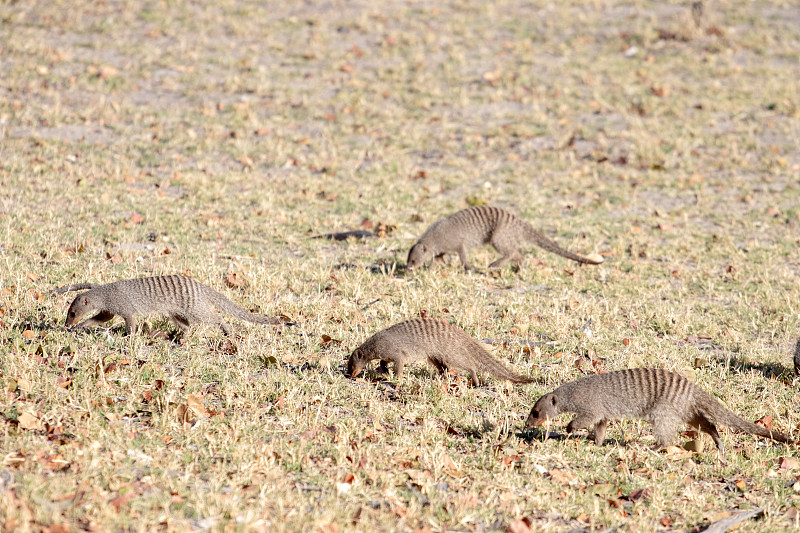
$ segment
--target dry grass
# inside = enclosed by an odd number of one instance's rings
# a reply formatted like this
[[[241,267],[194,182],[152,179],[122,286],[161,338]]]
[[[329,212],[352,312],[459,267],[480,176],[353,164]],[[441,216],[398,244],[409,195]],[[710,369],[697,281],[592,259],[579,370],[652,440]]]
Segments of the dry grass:
[[[523,517],[533,530],[700,530],[726,510],[764,507],[764,514],[741,525],[740,532],[789,529],[800,505],[798,469],[779,460],[798,451],[728,432],[726,462],[714,452],[657,455],[649,426],[637,421],[613,423],[603,448],[585,439],[550,440],[522,425],[537,395],[593,370],[586,357],[593,351],[605,371],[647,364],[685,372],[748,420],[773,415],[775,428],[797,436],[800,419],[789,355],[800,317],[800,160],[799,17],[791,2],[713,2],[697,27],[685,3],[353,2],[176,2],[165,3],[98,2],[6,3],[0,6],[0,361],[3,465],[0,469],[0,528],[25,530],[404,531],[524,531]],[[55,285],[184,271],[247,307],[290,316],[298,325],[282,332],[238,322],[233,347],[214,329],[196,328],[185,344],[142,335],[128,339],[117,329],[77,335],[62,328],[68,297],[40,296]],[[442,381],[426,366],[411,367],[401,383],[346,379],[340,368],[349,351],[377,330],[423,312],[456,322],[477,338],[512,339],[493,353],[539,383],[517,388],[495,381],[475,390],[462,377]],[[605,265],[584,268],[534,249],[519,272],[463,274],[457,265],[403,275],[406,251],[428,224],[468,204],[481,200],[510,208],[572,250],[606,254]],[[396,227],[381,238],[335,242],[310,238],[321,233],[360,228],[364,220]],[[487,248],[471,252],[474,265],[484,267],[496,256]],[[516,339],[550,339],[527,352]],[[236,271],[246,284],[227,288],[224,279]],[[152,328],[170,330],[164,321],[150,319]]]

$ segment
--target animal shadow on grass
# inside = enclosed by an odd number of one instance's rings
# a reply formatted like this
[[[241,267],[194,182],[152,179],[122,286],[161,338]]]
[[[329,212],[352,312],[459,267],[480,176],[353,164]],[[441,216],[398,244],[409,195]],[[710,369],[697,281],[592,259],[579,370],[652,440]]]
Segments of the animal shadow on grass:
[[[578,432],[570,434],[559,433],[551,430],[547,431],[539,427],[534,427],[530,428],[524,427],[516,432],[515,436],[522,440],[529,442],[551,440],[567,441],[568,439],[573,440],[583,441],[589,444],[612,446],[628,447],[628,443],[619,441],[615,439],[605,438],[602,444],[596,444],[591,433],[590,434]]]
[[[760,373],[767,379],[782,379],[790,381],[794,378],[794,372],[793,368],[777,363],[756,363],[743,361],[740,357],[732,356],[726,357],[714,354],[718,362],[723,366],[729,364],[734,369],[741,373],[754,370]]]
[[[386,276],[390,276],[400,279],[405,272],[405,268],[398,265],[397,261],[379,260],[380,261],[365,266],[352,263],[339,263],[332,267],[336,270],[368,269],[373,274],[377,274]]]

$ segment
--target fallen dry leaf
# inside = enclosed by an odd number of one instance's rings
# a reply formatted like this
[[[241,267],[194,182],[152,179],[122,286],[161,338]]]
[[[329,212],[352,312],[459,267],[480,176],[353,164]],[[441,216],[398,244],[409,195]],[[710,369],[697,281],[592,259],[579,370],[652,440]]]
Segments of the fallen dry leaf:
[[[233,288],[239,288],[243,287],[246,283],[246,279],[243,273],[239,272],[233,272],[228,275],[224,280],[224,282],[228,287]]]
[[[30,411],[26,411],[18,416],[18,424],[21,429],[32,430],[44,430],[44,425],[37,413]]]
[[[525,518],[516,520],[510,523],[508,529],[508,533],[532,533],[531,524],[530,518],[526,517]]]
[[[779,468],[782,470],[795,470],[800,469],[800,459],[793,457],[782,457],[779,461]]]
[[[201,398],[194,394],[190,394],[187,398],[187,407],[193,412],[200,418],[208,418],[210,414],[203,404]]]

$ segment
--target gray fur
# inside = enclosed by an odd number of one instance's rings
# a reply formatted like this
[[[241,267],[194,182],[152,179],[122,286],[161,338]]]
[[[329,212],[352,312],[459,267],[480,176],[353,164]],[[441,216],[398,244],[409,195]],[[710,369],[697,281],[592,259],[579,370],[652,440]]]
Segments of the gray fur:
[[[353,351],[348,360],[348,375],[355,378],[370,361],[379,359],[383,362],[393,362],[396,379],[400,379],[405,364],[426,359],[443,375],[449,367],[467,370],[470,374],[473,385],[479,386],[478,372],[486,372],[498,378],[508,380],[514,383],[528,383],[534,380],[513,372],[493,357],[462,329],[438,319],[414,318],[394,325],[375,334]]]
[[[799,338],[795,347],[794,360],[794,370],[796,375],[800,376],[800,340]]]
[[[646,418],[653,424],[658,448],[666,447],[672,442],[677,428],[682,424],[687,424],[709,434],[721,453],[723,448],[716,426],[718,424],[785,443],[793,443],[788,437],[776,431],[772,431],[740,418],[703,390],[679,374],[661,369],[635,368],[603,374],[593,375],[561,386],[537,400],[526,421],[526,427],[538,426],[564,412],[576,413],[575,418],[567,425],[567,431],[571,433],[578,429],[594,426],[595,442],[602,444],[607,425],[610,420],[621,418]]]
[[[165,315],[185,334],[191,324],[199,322],[219,326],[226,335],[231,335],[231,329],[213,309],[215,307],[225,313],[246,321],[262,324],[283,324],[281,320],[248,312],[232,302],[220,293],[194,280],[179,275],[171,275],[125,280],[103,285],[81,284],[58,288],[51,292],[60,293],[87,288],[91,289],[76,297],[71,303],[64,326],[80,329],[109,322],[117,314],[124,319],[128,334],[136,332],[137,316],[154,314]],[[98,313],[79,324],[75,325],[82,317],[94,313]]]
[[[595,264],[602,263],[602,258],[596,259],[583,257],[562,248],[556,243],[531,227],[527,222],[499,207],[478,206],[459,211],[448,217],[432,224],[412,247],[408,254],[407,267],[410,271],[432,259],[432,265],[443,261],[443,256],[448,253],[457,253],[465,270],[471,270],[466,254],[472,248],[490,243],[501,254],[500,258],[490,264],[490,268],[498,267],[509,261],[519,264],[522,258],[519,249],[522,243],[527,242],[532,243],[544,249],[580,263]]]

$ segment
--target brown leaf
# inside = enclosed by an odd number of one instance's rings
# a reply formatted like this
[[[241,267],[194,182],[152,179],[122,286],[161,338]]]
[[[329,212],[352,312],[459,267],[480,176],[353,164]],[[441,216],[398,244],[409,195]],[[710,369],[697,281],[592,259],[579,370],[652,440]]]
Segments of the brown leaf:
[[[44,425],[39,416],[38,413],[31,411],[26,411],[18,416],[18,424],[21,429],[32,430],[44,430]]]
[[[661,97],[666,97],[668,96],[670,91],[668,86],[662,86],[658,87],[653,87],[651,88],[651,92],[654,96]]]
[[[507,531],[509,533],[532,533],[531,525],[532,521],[528,516],[524,518],[515,520],[509,524]]]
[[[560,469],[554,469],[548,472],[552,480],[564,485],[568,485],[572,483],[576,478],[574,474],[568,471]]]
[[[228,287],[233,288],[239,288],[243,287],[246,283],[246,279],[243,273],[239,272],[233,272],[228,275],[224,280],[224,282]]]
[[[631,344],[631,340],[629,338],[625,338],[622,340],[622,344],[625,346],[629,346]]]
[[[27,339],[31,339],[35,336],[35,332],[31,330],[24,330],[22,334],[23,338]]]
[[[779,464],[780,464],[779,468],[782,470],[795,470],[800,469],[800,460],[794,457],[782,457]]]
[[[134,212],[129,216],[129,221],[134,224],[140,224],[144,222],[144,217],[135,212]]]
[[[326,334],[322,334],[321,339],[321,346],[326,347],[330,344],[332,343],[337,344],[341,344],[342,340],[335,339]]]
[[[192,411],[200,418],[208,418],[210,414],[203,404],[201,398],[194,394],[190,394],[187,398],[187,407]]]
[[[120,495],[110,501],[109,504],[113,507],[115,511],[119,512],[121,508],[125,507],[135,496],[135,493],[132,491],[122,495]]]
[[[672,520],[672,519],[667,517],[663,517],[659,519],[659,523],[665,528],[669,528],[671,526]]]
[[[641,499],[649,498],[652,492],[651,488],[645,488],[643,489],[637,489],[633,491],[628,495],[627,499],[632,502],[635,502]]]
[[[755,424],[760,425],[764,427],[768,430],[772,430],[773,428],[773,417],[772,415],[768,415],[761,418],[755,422]]]

